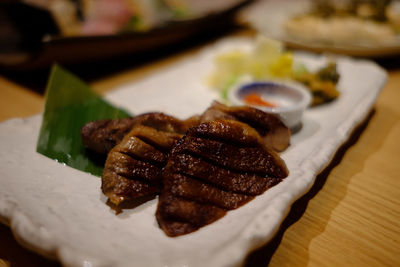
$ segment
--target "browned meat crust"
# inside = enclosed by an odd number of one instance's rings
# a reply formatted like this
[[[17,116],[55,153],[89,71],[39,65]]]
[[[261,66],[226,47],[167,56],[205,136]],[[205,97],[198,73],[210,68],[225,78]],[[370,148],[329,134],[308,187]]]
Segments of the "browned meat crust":
[[[82,130],[82,140],[87,147],[99,153],[109,153],[102,176],[102,191],[114,207],[119,209],[126,203],[158,194],[162,191],[156,214],[160,226],[170,237],[189,233],[224,216],[228,210],[238,208],[281,181],[288,173],[285,163],[274,150],[282,150],[289,144],[290,132],[279,119],[261,111],[248,107],[228,107],[216,102],[200,118],[206,122],[199,124],[199,117],[193,117],[185,121],[160,113],[149,113],[126,119],[97,121],[87,124]],[[278,133],[284,135],[279,141]]]
[[[188,199],[177,197],[172,194],[161,194],[159,198],[157,213],[156,214],[159,224],[163,230],[170,229],[170,231],[165,233],[170,236],[176,236],[176,233],[185,234],[189,233],[183,231],[186,229],[176,229],[171,227],[171,224],[184,223],[186,228],[194,231],[200,227],[211,223],[217,220],[226,214],[227,210],[211,205],[206,204]]]
[[[184,138],[180,140],[170,153],[167,165],[162,172],[164,186],[159,201],[156,213],[157,220],[160,226],[168,236],[176,236],[189,233],[222,217],[229,210],[237,208],[246,203],[272,186],[278,183],[289,174],[285,164],[278,154],[266,146],[257,132],[246,124],[237,121],[223,120],[217,120],[204,123],[190,129]]]
[[[271,186],[271,179],[260,179],[263,178],[255,174],[251,175],[245,173],[235,172],[226,168],[214,165],[202,159],[202,158],[187,154],[174,154],[174,159],[173,157],[175,171],[184,175],[198,179],[202,179],[204,182],[212,184],[219,188],[223,188],[229,191],[237,193],[244,193],[250,195],[257,195],[264,192],[265,188]]]
[[[218,119],[238,120],[247,124],[256,129],[263,138],[266,145],[277,151],[283,151],[290,145],[290,130],[284,125],[280,119],[275,116],[254,108],[246,106],[236,107],[229,107],[215,101],[200,117],[196,116],[184,121],[182,121],[162,113],[149,113],[130,118],[93,121],[83,126],[81,130],[81,136],[83,144],[89,149],[97,153],[106,154],[117,144],[121,141],[126,134],[136,125],[140,124],[154,128],[164,129],[164,131],[173,132],[184,134],[189,127],[195,126],[200,122],[212,121]]]
[[[98,153],[102,154],[106,154],[118,143],[122,140],[125,135],[132,129],[133,125],[137,122],[137,118],[123,118],[125,119],[105,120],[101,120],[90,122],[83,126],[81,130],[81,136],[82,142],[84,146]]]
[[[109,120],[101,120],[90,122],[83,126],[81,130],[81,135],[82,143],[89,149],[97,153],[106,154],[117,144],[121,141],[126,134],[136,125],[143,125],[169,132],[174,132],[184,134],[189,127],[194,126],[198,124],[198,117],[189,118],[188,120],[182,121],[162,113],[147,113],[135,117],[129,118]]]
[[[290,145],[290,130],[277,116],[266,113],[258,109],[247,106],[243,106],[229,107],[218,102],[214,101],[212,105],[203,113],[200,119],[200,122],[212,121],[218,119],[236,120],[247,124],[254,128],[261,136],[265,144],[269,147],[279,152],[284,150]]]
[[[160,192],[162,184],[160,174],[167,161],[167,154],[175,144],[183,135],[197,120],[181,121],[165,114],[155,113],[135,117],[136,122],[130,131],[108,154],[102,177],[102,190],[112,204],[117,206],[124,202],[155,194]]]

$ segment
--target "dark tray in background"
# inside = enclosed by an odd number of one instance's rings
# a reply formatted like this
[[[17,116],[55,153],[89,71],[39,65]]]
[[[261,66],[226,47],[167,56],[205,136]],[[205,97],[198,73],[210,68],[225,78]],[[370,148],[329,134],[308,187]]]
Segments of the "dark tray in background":
[[[131,32],[112,35],[94,36],[57,37],[57,27],[49,13],[40,9],[29,7],[21,3],[7,2],[0,4],[0,27],[0,66],[5,69],[16,70],[32,70],[47,67],[55,62],[62,64],[84,63],[91,61],[123,56],[129,54],[137,54],[150,53],[155,50],[174,45],[199,35],[205,35],[230,28],[235,22],[235,16],[239,9],[253,1],[251,0],[245,0],[218,13],[212,13],[199,18],[170,22],[160,27],[144,32]]]

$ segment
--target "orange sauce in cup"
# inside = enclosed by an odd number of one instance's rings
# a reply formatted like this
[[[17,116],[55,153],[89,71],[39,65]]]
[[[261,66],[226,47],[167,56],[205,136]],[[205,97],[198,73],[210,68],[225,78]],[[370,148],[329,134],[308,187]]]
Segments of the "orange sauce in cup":
[[[272,108],[277,106],[273,103],[263,100],[258,94],[254,93],[251,93],[247,95],[243,98],[243,100],[246,104],[253,105],[263,106],[267,107],[271,107]]]

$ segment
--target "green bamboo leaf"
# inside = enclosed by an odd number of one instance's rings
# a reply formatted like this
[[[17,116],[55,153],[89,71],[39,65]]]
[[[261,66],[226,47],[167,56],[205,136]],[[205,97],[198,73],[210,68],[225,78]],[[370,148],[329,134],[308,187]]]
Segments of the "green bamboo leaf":
[[[57,161],[77,169],[90,173],[94,175],[101,176],[104,160],[90,154],[84,147],[81,141],[80,132],[81,127],[88,122],[101,119],[109,119],[129,117],[129,113],[112,105],[104,100],[97,94],[84,82],[58,65],[54,65],[52,69],[46,90],[46,97],[45,108],[39,136],[37,144],[37,152]]]

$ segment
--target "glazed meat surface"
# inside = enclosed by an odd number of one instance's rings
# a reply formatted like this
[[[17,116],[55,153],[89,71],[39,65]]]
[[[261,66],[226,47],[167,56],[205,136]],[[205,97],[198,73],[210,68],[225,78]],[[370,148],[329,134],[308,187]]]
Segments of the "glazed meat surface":
[[[136,125],[142,125],[160,129],[164,131],[184,134],[188,128],[197,124],[199,119],[196,117],[189,118],[188,120],[182,121],[171,116],[161,113],[148,113],[129,118],[102,120],[90,122],[83,126],[81,130],[81,135],[82,143],[89,149],[100,154],[107,154],[115,145],[119,143],[130,130]]]
[[[81,132],[81,136],[82,142],[84,146],[97,153],[103,154],[107,154],[116,144],[120,142],[123,138],[132,128],[137,122],[137,118],[125,118],[121,119],[115,119],[113,120],[109,119],[93,121],[88,123],[82,127]]]
[[[167,155],[176,142],[179,140],[191,125],[198,122],[195,120],[181,121],[167,115],[158,113],[152,113],[133,118],[137,119],[129,133],[115,146],[111,150],[108,154],[102,177],[102,191],[108,198],[111,203],[117,206],[121,203],[156,194],[160,192],[162,183],[160,174],[167,161]]]
[[[200,122],[212,121],[218,119],[236,120],[247,124],[254,128],[260,135],[267,146],[279,152],[284,150],[290,145],[290,136],[291,134],[289,129],[277,116],[269,114],[253,107],[245,106],[241,106],[229,107],[218,102],[214,101],[212,105],[204,112],[200,118]]]
[[[173,117],[160,113],[149,113],[130,118],[107,120],[100,120],[91,122],[83,126],[81,130],[81,136],[83,144],[89,149],[97,153],[103,154],[107,154],[114,146],[120,142],[123,138],[134,126],[139,124],[151,127],[163,127],[166,129],[184,134],[189,127],[197,125],[199,122],[205,122],[220,119],[237,120],[247,124],[256,129],[263,139],[266,145],[279,152],[284,150],[290,145],[290,130],[284,125],[280,119],[275,116],[254,108],[246,106],[230,107],[215,101],[200,117],[195,116],[184,121],[179,120]]]
[[[191,128],[172,150],[169,156],[167,164],[162,172],[163,188],[159,200],[156,215],[159,225],[168,236],[177,236],[192,232],[203,226],[213,222],[225,215],[227,211],[238,208],[266,190],[278,183],[289,174],[284,162],[275,151],[267,147],[258,133],[248,125],[237,121],[227,120],[215,120],[200,124],[196,127]]]

